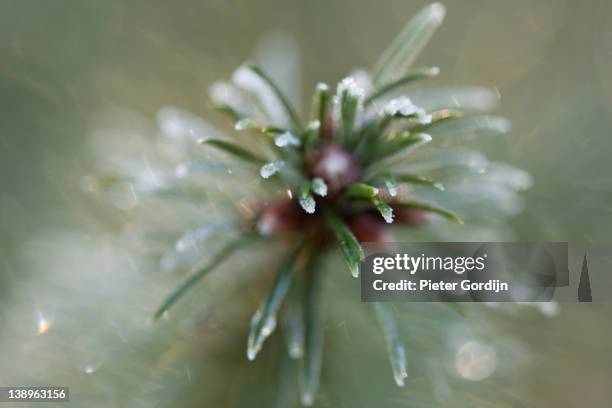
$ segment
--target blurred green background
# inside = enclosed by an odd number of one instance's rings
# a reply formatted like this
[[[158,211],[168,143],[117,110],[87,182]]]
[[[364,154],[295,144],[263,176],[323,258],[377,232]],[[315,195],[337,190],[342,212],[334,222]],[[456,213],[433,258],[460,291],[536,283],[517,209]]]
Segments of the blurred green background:
[[[174,105],[207,116],[207,88],[214,79],[229,77],[235,66],[252,56],[259,37],[278,30],[293,38],[302,51],[304,102],[317,81],[336,82],[354,67],[369,67],[410,16],[426,4],[421,1],[352,1],[242,1],[214,0],[146,1],[98,0],[17,1],[1,0],[0,9],[0,296],[14,302],[11,283],[27,279],[35,280],[43,271],[30,267],[21,250],[23,242],[53,228],[73,228],[94,232],[106,221],[87,216],[89,202],[80,190],[80,176],[89,169],[82,149],[102,110],[121,108],[152,116],[163,105]],[[468,84],[495,87],[502,97],[498,112],[512,120],[513,130],[502,138],[481,140],[478,147],[497,160],[506,161],[530,171],[536,184],[526,194],[527,210],[511,221],[519,240],[580,241],[612,241],[612,3],[604,0],[476,1],[447,1],[447,19],[419,59],[418,65],[439,65],[443,72],[435,84]],[[558,318],[543,325],[528,319],[509,323],[507,329],[532,346],[540,363],[523,391],[526,400],[540,402],[532,406],[582,406],[609,406],[610,391],[602,388],[612,380],[610,306],[600,305],[564,305]],[[3,365],[1,374],[8,376],[11,369]]]

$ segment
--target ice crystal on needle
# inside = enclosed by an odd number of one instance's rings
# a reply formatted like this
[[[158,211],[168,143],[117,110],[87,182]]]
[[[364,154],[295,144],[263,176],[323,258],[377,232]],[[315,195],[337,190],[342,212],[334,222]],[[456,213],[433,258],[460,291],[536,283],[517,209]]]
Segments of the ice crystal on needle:
[[[300,140],[294,135],[290,132],[286,131],[279,135],[275,138],[275,145],[278,147],[295,146],[299,146],[300,144]]]
[[[284,161],[282,160],[276,160],[278,161],[271,162],[266,164],[262,166],[260,170],[260,174],[262,178],[266,179],[270,177],[278,172],[282,169],[284,165]]]
[[[420,124],[431,124],[432,116],[427,114],[424,109],[413,104],[411,100],[406,96],[401,96],[391,100],[384,106],[383,111],[385,114],[393,117],[397,116],[404,117],[415,117]]]
[[[363,100],[365,96],[365,91],[357,82],[354,77],[347,77],[338,83],[336,95],[339,96],[346,94],[349,96],[358,100]]]

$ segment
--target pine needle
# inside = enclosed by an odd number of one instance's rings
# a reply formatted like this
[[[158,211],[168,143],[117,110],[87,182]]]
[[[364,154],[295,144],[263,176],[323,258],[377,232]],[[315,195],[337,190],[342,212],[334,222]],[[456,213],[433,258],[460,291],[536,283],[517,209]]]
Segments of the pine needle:
[[[319,137],[322,138],[325,125],[331,97],[330,96],[330,90],[328,85],[324,83],[317,84],[313,98],[313,103],[311,115],[313,121],[318,121],[319,125]]]
[[[209,139],[201,139],[199,143],[204,145],[208,145],[212,146],[229,154],[233,156],[252,163],[258,164],[262,164],[266,162],[266,160],[247,150],[231,142],[219,139],[207,138]]]
[[[283,321],[283,326],[288,354],[293,359],[298,359],[302,357],[304,352],[305,333],[304,320],[304,313],[302,301],[303,290],[304,290],[302,279],[297,276],[287,297],[285,311]]]
[[[431,142],[432,138],[429,134],[423,133],[419,133],[401,132],[387,142],[381,141],[378,145],[376,151],[372,153],[369,157],[364,158],[364,162],[367,164],[394,156],[402,157],[408,152],[410,152],[419,147]]]
[[[266,338],[274,331],[277,321],[277,313],[290,287],[294,272],[294,265],[303,244],[301,242],[296,248],[291,251],[285,258],[272,286],[269,291],[264,301],[251,319],[251,326],[247,346],[247,356],[249,360],[254,360],[261,348]]]
[[[313,214],[316,209],[316,203],[314,198],[311,192],[311,188],[312,184],[310,181],[306,181],[301,184],[298,200],[302,208],[309,214]]]
[[[316,177],[312,179],[311,184],[311,191],[315,194],[324,197],[326,196],[328,191],[328,187],[324,180],[322,178]]]
[[[253,236],[249,235],[240,237],[230,242],[217,253],[214,255],[212,259],[201,266],[196,267],[190,277],[185,281],[168,296],[165,299],[151,317],[151,321],[154,322],[158,320],[164,313],[206,275],[217,267],[224,261],[230,257],[235,251],[252,241]]]
[[[313,260],[312,265],[306,273],[306,283],[304,300],[305,322],[305,338],[304,353],[301,371],[301,401],[304,406],[311,406],[314,402],[315,396],[319,388],[324,335],[323,330],[323,319],[319,296],[320,290],[320,272],[316,267],[317,262]]]
[[[444,187],[442,183],[436,181],[426,177],[420,175],[408,174],[394,174],[394,178],[398,181],[402,183],[409,183],[422,185],[429,186],[441,191],[444,191]]]
[[[381,215],[387,224],[388,223],[393,223],[394,218],[393,209],[386,203],[382,201],[377,197],[370,198],[373,205],[374,205]]]
[[[463,221],[459,216],[452,212],[444,208],[438,206],[434,204],[422,201],[416,200],[411,200],[403,202],[393,202],[391,205],[401,207],[414,208],[419,209],[437,214],[457,224],[462,225],[465,223]]]
[[[372,198],[377,196],[379,192],[379,189],[373,186],[363,183],[354,183],[348,187],[345,193],[347,197],[356,198]]]
[[[406,355],[404,346],[399,337],[396,320],[392,312],[387,305],[380,303],[374,303],[373,306],[379,324],[383,332],[394,377],[396,384],[400,387],[404,387],[404,381],[407,376],[406,359]]]
[[[434,3],[424,8],[408,22],[404,28],[389,47],[385,50],[374,67],[373,71],[373,81],[375,86],[379,87],[404,75],[414,61],[427,43],[437,28],[442,22],[445,15],[445,7],[439,3]]]
[[[327,210],[325,213],[325,220],[328,226],[334,233],[345,259],[345,261],[353,277],[358,277],[360,270],[360,264],[364,257],[363,250],[357,239],[352,232],[340,217],[333,210]]]
[[[381,87],[374,92],[365,100],[364,104],[366,107],[376,100],[401,87],[421,79],[436,77],[440,71],[438,67],[425,67],[417,69],[410,73]]]
[[[252,64],[246,64],[244,67],[250,70],[262,79],[269,87],[272,92],[276,97],[280,105],[282,105],[291,121],[294,128],[298,130],[302,128],[301,123],[299,116],[295,111],[288,100],[273,80],[259,67],[251,63]]]

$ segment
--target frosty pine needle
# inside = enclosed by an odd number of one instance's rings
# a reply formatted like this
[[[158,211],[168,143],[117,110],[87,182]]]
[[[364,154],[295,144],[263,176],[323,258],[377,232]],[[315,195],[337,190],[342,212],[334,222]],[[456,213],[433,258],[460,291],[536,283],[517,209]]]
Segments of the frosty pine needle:
[[[384,242],[391,228],[414,228],[442,218],[452,223],[463,224],[462,214],[468,204],[456,211],[446,206],[468,197],[469,191],[499,192],[499,203],[513,203],[515,192],[530,184],[524,173],[507,165],[487,163],[482,155],[467,149],[450,149],[435,146],[437,130],[458,135],[483,131],[504,132],[510,127],[504,118],[470,115],[461,111],[464,106],[473,111],[487,102],[488,94],[469,88],[439,91],[423,106],[410,96],[410,86],[413,82],[438,76],[438,67],[413,68],[412,64],[444,17],[445,7],[437,3],[425,8],[409,21],[399,35],[383,53],[370,72],[360,71],[341,80],[336,86],[320,83],[315,86],[309,116],[301,117],[271,77],[259,66],[249,63],[237,68],[230,81],[216,82],[210,89],[212,106],[231,120],[234,132],[227,135],[215,132],[198,136],[194,149],[212,149],[223,153],[246,173],[260,179],[262,192],[267,193],[266,186],[274,186],[264,200],[253,203],[245,213],[236,214],[234,221],[187,233],[176,243],[178,252],[188,240],[206,240],[218,229],[235,229],[239,236],[193,267],[193,273],[165,299],[152,316],[156,321],[205,276],[254,241],[277,240],[288,244],[279,269],[251,320],[246,355],[253,361],[281,319],[288,324],[288,356],[300,360],[301,401],[305,405],[313,404],[318,389],[322,358],[324,316],[319,306],[318,289],[322,278],[321,259],[339,250],[351,275],[357,278],[364,255],[360,242]],[[375,304],[374,311],[386,342],[393,375],[398,386],[403,386],[408,373],[407,353],[400,338],[393,313],[384,304]],[[187,163],[176,168],[174,179],[183,179],[197,173],[197,163]],[[172,123],[162,118],[162,130],[173,133]],[[182,117],[192,125],[202,127],[196,119]],[[244,132],[251,138],[249,144],[244,142]],[[463,170],[444,173],[447,168]],[[446,205],[439,203],[448,197]]]

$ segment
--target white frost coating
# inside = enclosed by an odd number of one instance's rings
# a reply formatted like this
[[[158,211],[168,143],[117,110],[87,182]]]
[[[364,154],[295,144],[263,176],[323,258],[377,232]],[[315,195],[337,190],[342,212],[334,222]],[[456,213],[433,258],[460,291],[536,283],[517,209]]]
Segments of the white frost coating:
[[[256,96],[263,109],[267,115],[272,124],[282,127],[289,127],[290,123],[282,105],[278,100],[276,96],[269,86],[256,74],[251,70],[245,67],[239,67],[234,73],[231,80],[239,87]]]
[[[382,206],[378,207],[380,213],[384,219],[386,223],[393,223],[394,217],[393,211],[391,207],[390,207],[386,205]]]
[[[290,132],[287,131],[275,137],[275,145],[279,147],[294,146],[300,146],[300,141],[295,135]]]
[[[328,189],[327,185],[324,180],[318,177],[312,180],[311,190],[316,194],[322,197],[324,197],[327,195]]]
[[[422,108],[416,105],[406,96],[401,96],[391,100],[383,107],[383,113],[389,116],[416,117],[417,121],[422,124],[426,124],[431,123],[432,117]]]
[[[354,79],[355,83],[362,89],[363,89],[366,95],[370,94],[372,90],[373,85],[372,84],[372,80],[370,74],[366,70],[362,69],[355,69],[350,73],[350,77]]]
[[[317,93],[320,93],[329,91],[329,86],[325,83],[318,83],[315,88]]]
[[[424,115],[417,118],[417,123],[425,125],[426,124],[430,124],[432,121],[432,115],[428,114]]]
[[[415,114],[420,113],[424,114],[425,112],[423,109],[416,106],[412,102],[408,97],[404,96],[400,96],[400,97],[390,100],[383,108],[384,113],[391,115],[395,115],[400,114],[404,116],[414,115]]]
[[[393,182],[389,180],[386,180],[385,183],[386,189],[387,187],[388,192],[391,197],[396,197],[398,193],[398,189],[397,185]]]
[[[312,214],[315,212],[316,207],[316,203],[314,199],[311,195],[300,197],[299,202],[301,206],[307,213]]]
[[[282,160],[276,160],[278,161],[271,162],[266,164],[262,166],[260,170],[260,174],[262,178],[266,179],[270,177],[281,170],[284,166],[284,161]]]
[[[365,92],[364,88],[359,85],[357,81],[353,77],[349,76],[344,79],[338,83],[337,88],[336,94],[338,97],[345,93],[349,96],[358,99],[363,99],[365,96]]]
[[[366,95],[365,91],[357,82],[353,77],[349,76],[340,81],[337,86],[336,94],[333,98],[333,105],[332,114],[335,121],[341,121],[343,100],[347,97],[347,102],[349,101],[356,104],[356,110],[354,113],[354,123],[350,124],[354,127],[358,127],[363,119],[362,115],[363,107],[363,103]]]

